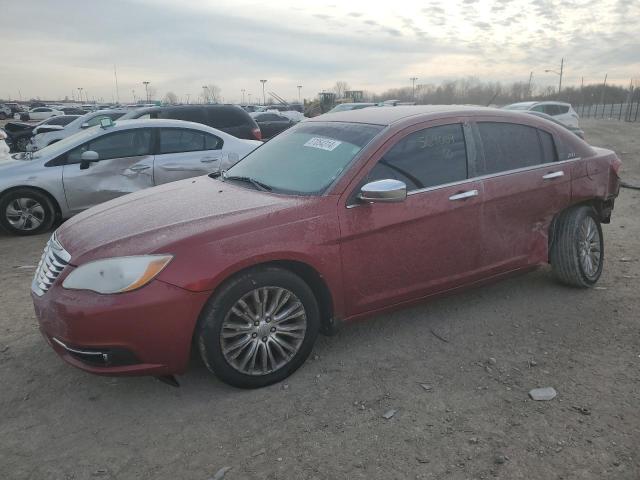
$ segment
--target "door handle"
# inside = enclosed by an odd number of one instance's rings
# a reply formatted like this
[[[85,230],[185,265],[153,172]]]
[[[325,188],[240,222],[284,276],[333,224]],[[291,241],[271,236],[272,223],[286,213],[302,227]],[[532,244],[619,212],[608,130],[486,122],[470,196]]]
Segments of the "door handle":
[[[134,172],[140,172],[148,169],[152,167],[148,166],[150,165],[139,164],[128,167],[130,168],[128,169]]]
[[[542,178],[546,180],[551,179],[558,178],[564,176],[564,172],[562,171],[554,171],[556,172],[551,172],[544,175],[543,176]]]
[[[464,200],[473,197],[478,196],[478,190],[474,189],[475,190],[471,190],[455,194],[449,197],[449,200],[453,201],[460,200]]]
[[[216,161],[221,160],[217,157],[205,157],[200,160],[201,163],[212,163]]]

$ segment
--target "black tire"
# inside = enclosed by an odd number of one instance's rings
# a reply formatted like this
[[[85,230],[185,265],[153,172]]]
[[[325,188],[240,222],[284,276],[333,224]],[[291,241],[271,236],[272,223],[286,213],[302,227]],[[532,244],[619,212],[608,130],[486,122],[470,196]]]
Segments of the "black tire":
[[[602,272],[604,260],[604,246],[602,230],[599,218],[595,210],[587,205],[568,209],[560,214],[555,223],[553,241],[550,251],[550,260],[555,276],[561,283],[571,286],[583,288],[589,288],[596,284]],[[589,265],[585,266],[581,259],[587,250],[594,251],[594,246],[587,247],[587,243],[593,244],[585,240],[583,226],[590,225],[595,227],[593,239],[599,246],[599,254],[597,263],[589,272]],[[590,261],[592,265],[596,262]]]
[[[25,137],[19,137],[15,142],[15,148],[18,152],[22,152],[26,151],[26,149],[29,143],[29,138]]]
[[[8,117],[7,116],[4,112],[0,112],[0,120],[4,120]]]
[[[195,337],[201,357],[208,369],[228,384],[241,388],[258,388],[278,382],[289,376],[303,364],[311,352],[320,327],[320,317],[317,301],[311,289],[300,277],[285,269],[274,267],[263,267],[239,274],[226,282],[217,293],[213,295],[201,313]],[[296,353],[282,366],[270,372],[262,374],[247,374],[234,367],[224,356],[221,336],[225,319],[234,305],[247,294],[262,287],[284,289],[297,297],[304,309],[304,317],[306,317],[306,326],[303,339]]]
[[[10,233],[23,236],[39,234],[49,230],[53,225],[55,220],[56,212],[51,199],[45,194],[37,190],[29,188],[21,188],[10,191],[0,197],[0,226],[5,230]],[[22,203],[26,205],[32,218],[28,219],[24,222],[24,228],[18,228],[15,224],[16,217],[9,214],[8,210],[11,205],[16,205],[14,202]],[[36,221],[40,223],[35,227],[33,227]],[[37,204],[42,208],[35,208]],[[9,210],[17,210],[14,208]],[[26,200],[26,202],[20,200]]]

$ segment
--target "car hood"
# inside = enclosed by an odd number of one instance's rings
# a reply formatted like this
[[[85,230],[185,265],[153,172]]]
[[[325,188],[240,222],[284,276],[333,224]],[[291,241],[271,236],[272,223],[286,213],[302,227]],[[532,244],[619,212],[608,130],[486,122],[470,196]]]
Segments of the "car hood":
[[[311,200],[305,197],[286,196],[257,191],[203,176],[170,183],[133,193],[91,208],[69,220],[58,229],[57,238],[71,256],[71,264],[76,265],[100,258],[170,252],[180,247],[182,242],[188,239],[192,243],[200,237],[207,242],[241,233],[246,223],[267,216],[273,221],[278,212],[296,207],[302,207]]]

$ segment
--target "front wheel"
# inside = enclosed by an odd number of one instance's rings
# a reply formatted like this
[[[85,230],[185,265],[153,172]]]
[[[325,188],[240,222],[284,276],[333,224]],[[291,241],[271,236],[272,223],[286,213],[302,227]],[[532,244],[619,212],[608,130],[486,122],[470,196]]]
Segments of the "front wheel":
[[[584,288],[592,287],[598,280],[602,273],[604,257],[604,246],[602,230],[599,218],[593,208],[586,206],[572,208],[560,214],[556,222],[553,242],[550,253],[550,259],[553,270],[557,278],[564,284]]]
[[[257,388],[278,382],[289,376],[302,365],[312,350],[320,325],[320,317],[316,298],[307,284],[298,276],[287,270],[274,267],[267,267],[241,274],[227,282],[203,310],[196,335],[197,343],[202,359],[209,369],[225,382],[240,388]]]
[[[48,196],[39,191],[29,188],[21,188],[9,192],[0,198],[0,224],[7,232],[22,236],[39,234],[48,230],[52,227],[55,219],[55,210]]]

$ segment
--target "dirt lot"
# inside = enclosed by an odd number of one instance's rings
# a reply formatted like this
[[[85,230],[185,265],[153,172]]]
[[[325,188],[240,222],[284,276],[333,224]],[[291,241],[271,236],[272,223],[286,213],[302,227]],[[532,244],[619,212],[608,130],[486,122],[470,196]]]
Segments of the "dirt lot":
[[[231,467],[224,479],[613,479],[640,479],[640,300],[637,281],[640,276],[640,191],[623,189],[611,224],[605,227],[606,265],[599,287],[585,292],[556,285],[548,268],[487,287],[347,326],[335,338],[320,337],[311,360],[285,383],[255,391],[241,391],[220,383],[196,359],[176,389],[149,378],[105,378],[88,375],[63,363],[46,344],[38,332],[28,291],[33,270],[47,237],[23,238],[0,236],[0,477],[10,479],[210,479],[223,467]],[[590,120],[583,125],[591,143],[616,149],[624,161],[623,177],[640,185],[640,125]],[[554,386],[559,396],[549,402],[529,401],[527,391],[538,386]],[[390,420],[381,416],[390,408],[398,411]]]

